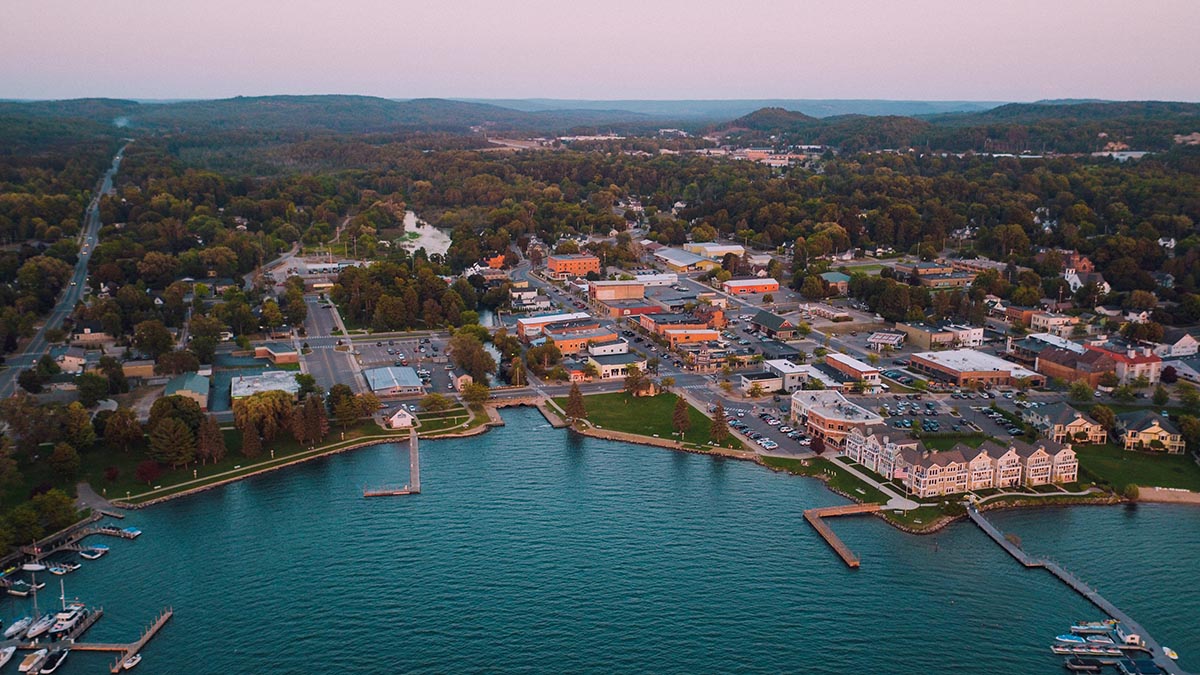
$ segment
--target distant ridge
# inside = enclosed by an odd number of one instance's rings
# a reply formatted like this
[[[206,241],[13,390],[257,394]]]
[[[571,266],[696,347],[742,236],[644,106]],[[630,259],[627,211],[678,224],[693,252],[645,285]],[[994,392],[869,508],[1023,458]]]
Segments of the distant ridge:
[[[537,98],[525,99],[490,99],[462,98],[457,100],[495,105],[530,112],[561,110],[622,110],[651,116],[687,120],[723,121],[746,115],[758,109],[774,107],[800,112],[813,117],[826,117],[851,114],[874,115],[929,115],[953,112],[970,112],[986,110],[1003,104],[1004,102],[980,101],[919,101],[867,99],[702,99],[664,100],[619,99],[615,100],[580,100]]]

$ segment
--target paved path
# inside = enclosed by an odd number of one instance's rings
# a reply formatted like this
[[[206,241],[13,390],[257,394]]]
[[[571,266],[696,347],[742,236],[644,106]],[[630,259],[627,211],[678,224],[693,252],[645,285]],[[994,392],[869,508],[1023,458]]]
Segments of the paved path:
[[[890,498],[883,508],[895,510],[910,510],[918,508],[920,504],[897,493],[890,487],[880,483],[871,477],[851,466],[847,460],[840,456],[832,456],[827,459],[848,472],[884,493]]]
[[[116,511],[118,507],[113,506],[107,499],[96,493],[89,483],[85,482],[81,482],[77,484],[77,506],[89,508],[95,512],[106,511],[111,512]]]

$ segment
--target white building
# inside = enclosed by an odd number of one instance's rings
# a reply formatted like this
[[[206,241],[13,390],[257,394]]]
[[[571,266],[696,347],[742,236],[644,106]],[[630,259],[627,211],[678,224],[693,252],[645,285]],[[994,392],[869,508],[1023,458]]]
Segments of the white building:
[[[623,354],[629,353],[629,343],[623,339],[619,339],[610,341],[589,343],[587,346],[588,354],[592,356],[599,356]]]
[[[394,412],[387,420],[388,427],[393,429],[402,428],[411,428],[415,423],[415,416],[405,408],[401,407]]]

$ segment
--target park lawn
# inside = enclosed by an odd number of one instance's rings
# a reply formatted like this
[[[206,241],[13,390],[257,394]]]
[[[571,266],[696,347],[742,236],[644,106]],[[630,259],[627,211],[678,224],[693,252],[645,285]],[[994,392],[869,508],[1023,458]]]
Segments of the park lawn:
[[[443,416],[431,419],[421,418],[421,423],[418,429],[419,434],[424,434],[460,426],[471,418],[466,414],[461,414],[457,416]]]
[[[959,443],[975,448],[982,444],[985,440],[989,440],[988,436],[980,434],[951,434],[948,435],[922,436],[920,440],[930,451],[944,451],[949,450]]]
[[[764,456],[760,458],[765,465],[783,469],[793,474],[814,477],[826,476],[828,485],[863,503],[885,503],[890,500],[887,495],[824,458],[816,457],[806,460],[772,456]]]
[[[673,438],[673,416],[677,395],[672,393],[664,393],[651,397],[634,398],[622,392],[590,395],[584,398],[588,421],[598,428],[667,439]],[[695,407],[688,405],[690,426],[683,436],[684,442],[699,445],[708,445],[711,439],[709,432],[711,420]],[[559,409],[566,409],[566,397],[553,399]],[[731,436],[724,445],[740,448],[742,444]]]
[[[917,530],[925,529],[939,523],[946,514],[945,509],[941,506],[921,506],[917,508],[905,511],[883,510],[883,514],[887,520]]]
[[[1129,484],[1150,487],[1180,488],[1200,492],[1200,468],[1189,453],[1178,455],[1157,454],[1129,451],[1112,444],[1099,445],[1084,445],[1074,446],[1082,470],[1098,482],[1107,483],[1120,493]]]

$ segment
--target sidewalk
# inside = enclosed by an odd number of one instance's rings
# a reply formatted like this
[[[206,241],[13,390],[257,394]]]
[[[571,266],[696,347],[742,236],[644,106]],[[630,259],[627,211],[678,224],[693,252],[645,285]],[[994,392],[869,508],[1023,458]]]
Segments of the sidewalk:
[[[851,466],[839,454],[826,458],[831,462],[837,465],[856,477],[889,496],[889,501],[883,508],[898,510],[911,510],[917,508],[921,505],[914,501],[896,493],[891,487],[882,484]]]

